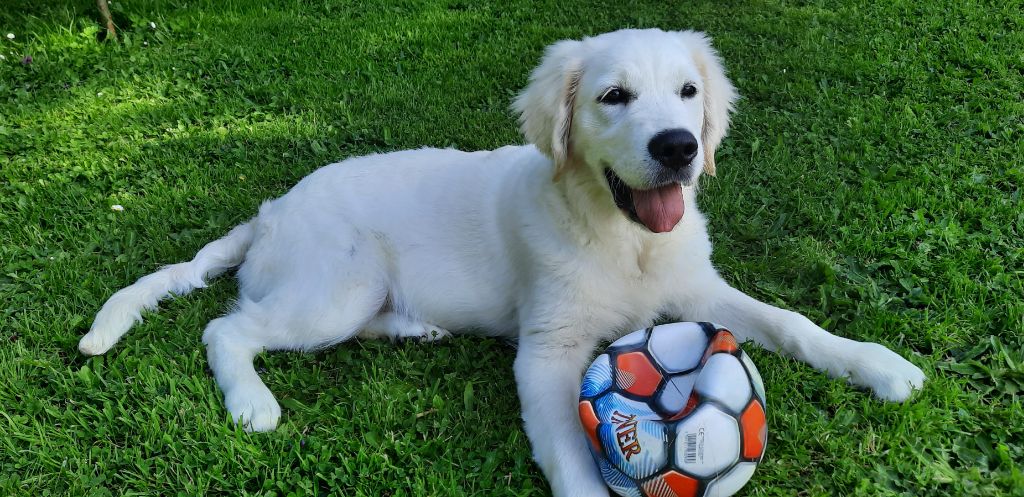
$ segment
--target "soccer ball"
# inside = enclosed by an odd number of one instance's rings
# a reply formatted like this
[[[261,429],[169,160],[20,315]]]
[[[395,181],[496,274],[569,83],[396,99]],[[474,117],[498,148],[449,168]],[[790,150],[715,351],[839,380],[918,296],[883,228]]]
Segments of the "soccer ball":
[[[629,334],[616,341],[592,363],[583,377],[579,405],[579,414],[593,454],[608,486],[622,497],[715,497],[732,495],[750,479],[765,450],[767,433],[764,387],[759,373],[728,330],[710,323],[681,322],[656,326]]]

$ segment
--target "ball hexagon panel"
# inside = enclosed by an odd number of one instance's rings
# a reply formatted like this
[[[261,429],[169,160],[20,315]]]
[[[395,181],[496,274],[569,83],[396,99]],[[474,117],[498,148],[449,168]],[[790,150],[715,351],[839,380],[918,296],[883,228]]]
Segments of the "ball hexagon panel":
[[[751,386],[745,370],[739,360],[731,354],[714,354],[706,362],[694,386],[694,390],[704,399],[711,399],[721,403],[727,407],[734,413],[739,414],[746,406],[751,396]]]
[[[675,471],[670,470],[651,479],[643,483],[642,487],[647,497],[696,497],[699,486],[699,481]]]
[[[688,473],[703,478],[715,476],[732,465],[738,460],[740,452],[740,442],[739,427],[735,418],[711,404],[704,403],[677,425],[675,437],[675,465]]]
[[[612,371],[610,361],[608,354],[603,354],[595,359],[584,375],[581,388],[581,395],[587,397],[593,397],[602,393],[611,387],[612,383]]]
[[[623,473],[635,479],[642,479],[654,474],[663,468],[668,461],[667,438],[664,424],[659,421],[642,420],[631,414],[613,416],[609,424],[601,424],[598,428],[598,435],[605,449],[605,453],[614,467]]]
[[[644,344],[647,339],[647,330],[637,330],[622,337],[612,343],[608,348],[631,348],[638,347]]]
[[[682,411],[691,395],[694,384],[699,374],[698,372],[693,372],[687,374],[677,375],[670,378],[657,399],[657,406],[665,412],[674,414]]]
[[[756,400],[752,400],[740,417],[740,424],[742,429],[743,447],[743,457],[747,459],[759,459],[763,454],[765,449],[767,436],[767,429],[765,412],[761,406]]]
[[[668,419],[670,421],[675,421],[683,418],[695,409],[700,402],[700,396],[696,392],[692,392],[683,409]]]
[[[740,359],[747,371],[753,384],[755,393],[758,395],[762,403],[766,403],[765,387],[764,386],[763,381],[757,369],[748,355],[744,352],[740,354]]]
[[[675,323],[658,326],[653,329],[648,346],[648,350],[657,363],[668,373],[678,373],[691,370],[699,365],[708,343],[707,337],[702,327],[697,323],[685,322],[687,323]]]
[[[705,491],[705,496],[727,496],[732,495],[741,489],[751,478],[756,468],[757,464],[752,462],[741,462],[726,473],[710,483]]]
[[[585,400],[579,403],[579,414],[584,430],[588,437],[594,449],[599,453],[601,452],[600,442],[597,436],[597,429],[600,422],[592,403]]]
[[[615,382],[619,388],[635,395],[646,397],[651,396],[657,389],[663,378],[644,353],[639,351],[635,351],[618,355],[615,360],[616,369],[615,374]]]
[[[609,487],[619,495],[625,497],[644,497],[635,482],[624,474],[611,466],[607,460],[603,459],[598,459],[599,468],[606,483]]]
[[[713,355],[722,352],[732,354],[739,350],[738,344],[734,336],[727,330],[721,329],[712,337],[703,357],[705,361]]]

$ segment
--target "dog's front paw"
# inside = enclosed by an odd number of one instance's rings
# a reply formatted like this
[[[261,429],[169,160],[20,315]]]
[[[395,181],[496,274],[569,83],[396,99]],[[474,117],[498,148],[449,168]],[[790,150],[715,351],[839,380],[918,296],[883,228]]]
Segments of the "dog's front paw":
[[[263,384],[236,388],[229,392],[225,393],[225,405],[234,421],[242,426],[247,432],[265,432],[274,430],[277,426],[281,415],[281,408],[271,392]]]
[[[871,389],[878,398],[888,401],[904,401],[916,390],[921,388],[926,377],[922,370],[901,356],[882,345],[875,343],[861,343],[853,354],[852,364],[849,371],[849,378],[852,383]]]

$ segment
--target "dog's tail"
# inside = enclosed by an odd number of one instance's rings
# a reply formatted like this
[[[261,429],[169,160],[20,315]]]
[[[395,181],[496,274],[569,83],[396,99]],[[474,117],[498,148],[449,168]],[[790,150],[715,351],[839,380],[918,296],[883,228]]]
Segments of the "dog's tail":
[[[204,246],[191,261],[168,266],[141,278],[132,285],[122,289],[110,297],[97,314],[90,330],[79,342],[79,350],[85,355],[96,355],[105,353],[128,331],[133,324],[141,320],[141,311],[154,309],[160,300],[173,294],[184,295],[196,288],[206,287],[206,278],[216,277],[227,270],[241,264],[254,238],[253,222],[249,221],[234,228],[225,236]]]

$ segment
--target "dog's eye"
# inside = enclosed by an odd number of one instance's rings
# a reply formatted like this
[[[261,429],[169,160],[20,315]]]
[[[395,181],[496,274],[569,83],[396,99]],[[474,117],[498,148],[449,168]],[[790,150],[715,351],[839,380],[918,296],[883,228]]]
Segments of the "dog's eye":
[[[597,100],[603,104],[610,105],[627,104],[631,96],[626,90],[616,87],[612,87],[605,91],[605,93]]]
[[[691,98],[697,94],[697,88],[692,84],[686,84],[681,88],[680,92],[680,96],[685,99]]]

